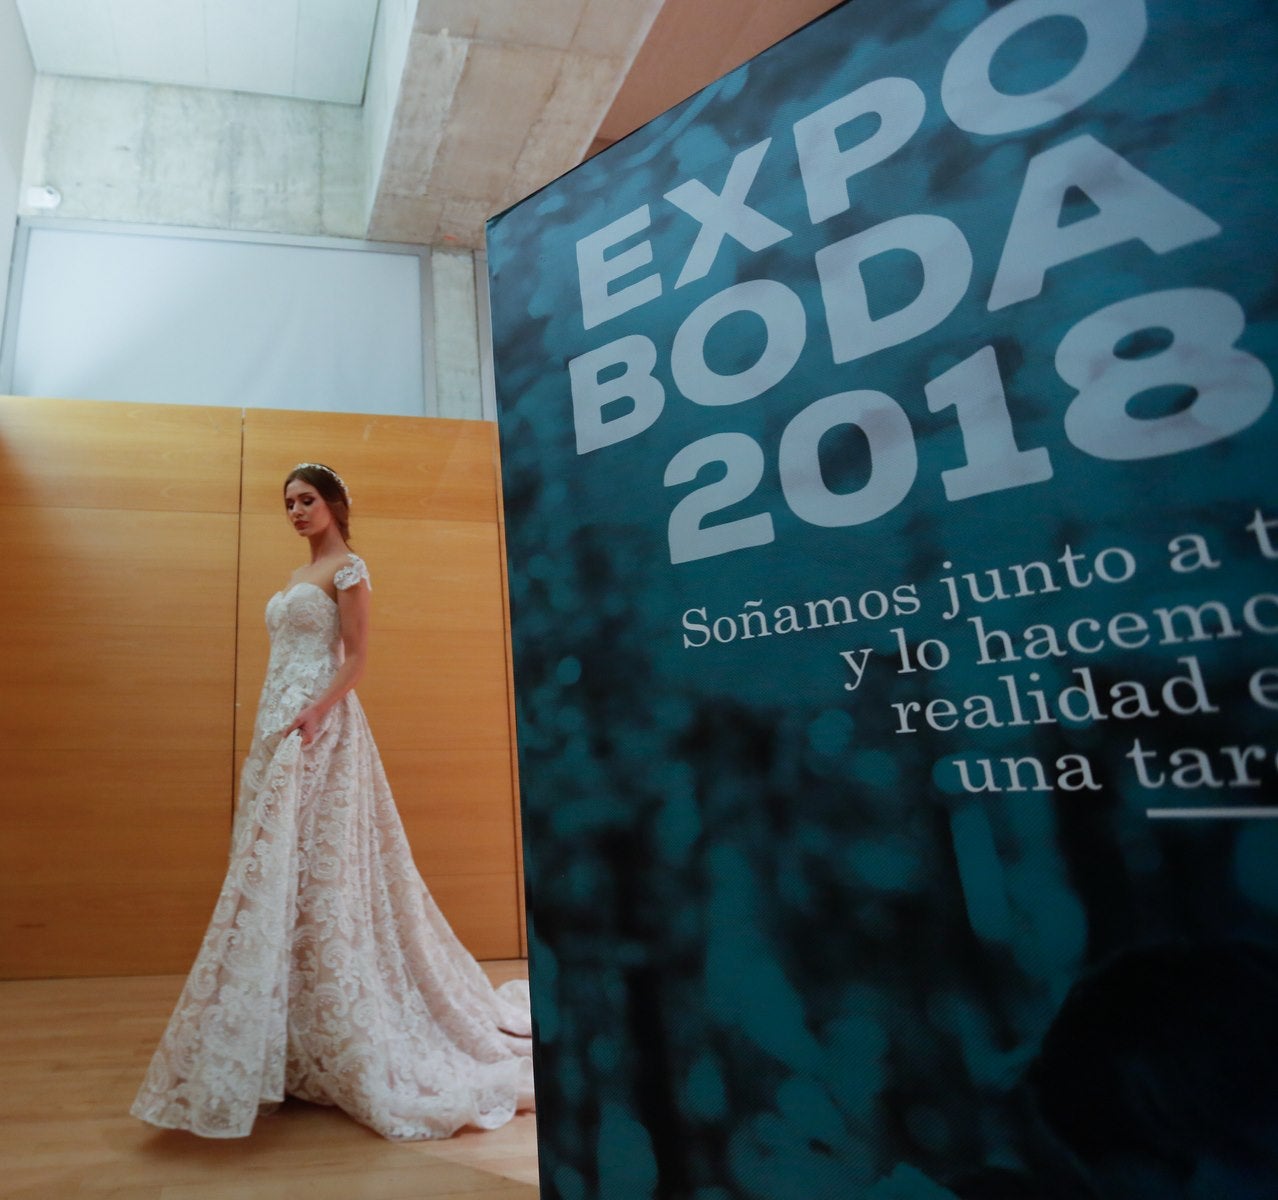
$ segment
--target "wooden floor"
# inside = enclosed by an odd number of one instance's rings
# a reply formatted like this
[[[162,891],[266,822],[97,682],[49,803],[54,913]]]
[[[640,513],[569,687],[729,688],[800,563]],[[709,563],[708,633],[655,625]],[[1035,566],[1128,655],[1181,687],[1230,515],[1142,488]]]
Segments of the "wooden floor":
[[[0,982],[0,1196],[10,1200],[70,1200],[77,1197],[128,1200],[537,1200],[536,1118],[526,1113],[496,1132],[466,1131],[441,1142],[390,1143],[336,1110],[289,1100],[275,1115],[259,1119],[250,1138],[220,1141],[155,1129],[128,1116],[128,1109],[184,980],[174,977],[16,981]],[[524,962],[485,964],[494,983],[526,975]]]

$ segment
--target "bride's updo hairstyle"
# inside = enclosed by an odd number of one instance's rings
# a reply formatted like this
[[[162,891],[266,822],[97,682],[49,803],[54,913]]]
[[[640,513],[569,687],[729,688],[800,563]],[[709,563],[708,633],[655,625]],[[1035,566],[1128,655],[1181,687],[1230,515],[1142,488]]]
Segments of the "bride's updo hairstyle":
[[[283,489],[286,493],[289,484],[298,478],[312,486],[328,506],[336,522],[343,541],[350,543],[350,495],[341,477],[328,465],[317,463],[300,463],[290,471],[284,482]]]

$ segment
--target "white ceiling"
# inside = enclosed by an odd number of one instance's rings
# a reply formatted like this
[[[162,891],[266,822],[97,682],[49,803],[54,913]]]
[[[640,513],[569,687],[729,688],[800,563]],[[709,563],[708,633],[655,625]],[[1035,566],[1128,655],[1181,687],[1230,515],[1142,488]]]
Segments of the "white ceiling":
[[[51,74],[132,80],[230,90],[356,105],[362,103],[378,0],[16,0],[37,70]]]

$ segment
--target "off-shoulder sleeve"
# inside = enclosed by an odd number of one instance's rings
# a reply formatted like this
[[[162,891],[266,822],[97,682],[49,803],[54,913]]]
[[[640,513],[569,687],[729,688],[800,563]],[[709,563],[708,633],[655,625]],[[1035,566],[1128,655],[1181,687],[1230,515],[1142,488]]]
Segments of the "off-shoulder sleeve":
[[[366,564],[360,557],[352,553],[348,555],[349,560],[347,564],[338,569],[334,577],[334,585],[340,590],[347,590],[356,586],[362,581],[367,582],[371,591],[371,581]]]

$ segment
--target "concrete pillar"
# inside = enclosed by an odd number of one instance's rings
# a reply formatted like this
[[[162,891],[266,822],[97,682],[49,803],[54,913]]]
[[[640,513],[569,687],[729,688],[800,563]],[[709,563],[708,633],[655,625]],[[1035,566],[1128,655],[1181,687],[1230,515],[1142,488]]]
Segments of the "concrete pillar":
[[[438,416],[468,419],[483,419],[483,412],[474,256],[468,252],[434,250],[431,257],[433,289],[435,372]]]
[[[0,0],[0,330],[4,321],[9,273],[15,224],[19,207],[22,168],[35,75],[34,67],[14,0]]]
[[[409,49],[417,0],[380,0],[371,49],[362,111],[364,163],[364,222],[367,227],[376,196],[396,110],[400,100],[402,78]]]

